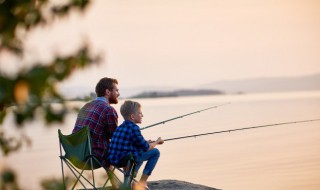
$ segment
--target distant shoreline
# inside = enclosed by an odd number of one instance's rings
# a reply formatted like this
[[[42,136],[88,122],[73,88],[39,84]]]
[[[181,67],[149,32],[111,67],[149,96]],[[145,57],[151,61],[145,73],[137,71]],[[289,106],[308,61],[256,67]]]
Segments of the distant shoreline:
[[[280,92],[310,91],[320,90],[320,73],[316,73],[318,74],[313,74],[304,76],[288,77],[264,77],[243,79],[233,80],[228,80],[216,81],[203,84],[199,84],[195,86],[183,87],[187,89],[201,92],[201,89],[216,90],[224,94],[238,94]],[[144,92],[150,93],[157,92],[156,96],[149,96],[150,98],[155,97],[161,97],[161,93],[169,93],[170,97],[178,96],[172,93],[180,91],[181,87],[177,86],[167,86],[151,85],[145,86],[135,87],[131,86],[127,88],[120,86],[120,91],[121,97],[127,98],[131,98],[140,95]],[[61,89],[63,94],[69,99],[91,99],[96,95],[92,91],[92,87],[83,85],[74,85],[70,86],[66,86]],[[201,93],[198,95],[212,95],[210,94],[205,94]]]
[[[170,97],[174,97],[191,96],[212,95],[219,95],[226,94],[223,92],[218,90],[204,89],[194,90],[186,89],[182,89],[184,90],[166,91],[149,91],[143,92],[133,96],[129,97],[130,98],[155,98]]]

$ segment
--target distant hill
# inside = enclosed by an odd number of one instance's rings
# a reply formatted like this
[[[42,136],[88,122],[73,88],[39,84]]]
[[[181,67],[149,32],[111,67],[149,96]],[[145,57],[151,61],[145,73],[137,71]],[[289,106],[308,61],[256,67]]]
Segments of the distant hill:
[[[164,91],[165,87],[158,88],[155,86],[152,87],[153,91],[142,91],[142,89],[150,89],[148,88],[140,88],[142,93],[136,93],[136,95],[130,97],[138,97],[142,98],[149,97],[168,97],[181,96],[204,95],[210,95],[236,93],[250,93],[273,92],[278,92],[301,91],[320,90],[320,74],[316,74],[314,75],[298,77],[288,77],[266,78],[256,78],[239,80],[219,81],[196,86],[191,88],[196,90],[175,90],[171,87]],[[138,88],[134,91],[138,92]],[[199,90],[195,89],[199,87]]]
[[[151,98],[166,97],[170,97],[187,96],[193,96],[198,95],[196,96],[205,95],[212,95],[225,94],[222,92],[217,90],[203,89],[196,90],[182,89],[184,90],[166,91],[151,91],[143,92],[133,96],[130,97],[133,98]]]
[[[313,75],[300,77],[288,77],[284,78],[280,77],[276,78],[257,78],[241,80],[219,81],[201,85],[198,86],[201,88],[214,89],[218,89],[227,93],[245,93],[268,92],[273,92],[296,91],[303,91],[316,90],[320,90],[320,74]]]
[[[195,90],[176,90],[180,87],[166,86],[146,86],[131,88],[124,88],[120,89],[121,97],[155,97],[182,96],[201,95],[205,95],[229,93],[248,93],[271,92],[299,91],[320,90],[320,73],[312,75],[299,77],[287,77],[265,78],[256,78],[237,80],[233,80],[217,81],[195,86],[196,87],[190,86],[190,88]],[[68,98],[82,97],[87,96],[95,90],[91,87],[85,86],[69,86],[61,89],[62,93]]]

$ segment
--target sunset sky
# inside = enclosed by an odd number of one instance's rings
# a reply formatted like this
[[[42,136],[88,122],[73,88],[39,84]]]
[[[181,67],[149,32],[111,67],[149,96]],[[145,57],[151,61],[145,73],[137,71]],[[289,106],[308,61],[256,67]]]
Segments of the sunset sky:
[[[120,83],[120,88],[132,88],[144,86],[164,86],[193,87],[203,84],[223,80],[244,79],[262,77],[276,77],[299,76],[320,73],[320,1],[316,0],[224,0],[112,0],[93,0],[85,15],[73,14],[68,18],[44,29],[37,29],[28,36],[27,43],[30,53],[29,59],[47,60],[54,53],[64,53],[71,52],[78,45],[86,41],[91,44],[93,52],[103,54],[104,60],[100,65],[78,72],[66,82],[64,86],[83,86],[92,88],[100,78],[105,76],[117,78]]]

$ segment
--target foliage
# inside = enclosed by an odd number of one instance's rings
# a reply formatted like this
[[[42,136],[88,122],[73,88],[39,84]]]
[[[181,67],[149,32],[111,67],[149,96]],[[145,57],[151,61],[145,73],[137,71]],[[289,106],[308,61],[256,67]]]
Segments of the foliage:
[[[57,16],[62,17],[66,15],[73,9],[77,9],[83,11],[87,6],[90,0],[69,0],[69,2],[63,5],[50,5],[50,0],[0,0],[0,31],[1,35],[0,42],[1,43],[0,50],[2,51],[5,49],[15,53],[23,53],[23,42],[20,35],[18,35],[17,30],[21,30],[25,32],[29,31],[33,28],[39,25],[43,25],[49,23]],[[46,7],[51,6],[51,13],[49,18],[46,17],[44,10]]]
[[[65,186],[64,184],[63,183],[63,179],[52,178],[50,179],[46,179],[41,182],[41,185],[44,190],[64,190],[66,185],[67,188],[73,181],[70,177],[66,177],[64,182],[65,182]]]
[[[13,108],[16,124],[21,127],[25,121],[34,119],[36,111],[40,109],[45,113],[43,116],[47,123],[56,122],[62,122],[67,110],[63,98],[55,88],[55,84],[62,81],[71,75],[76,69],[84,67],[98,61],[99,57],[90,55],[88,45],[85,45],[72,55],[61,57],[57,57],[52,61],[48,63],[36,62],[32,68],[28,70],[21,70],[14,76],[10,76],[2,72],[0,74],[0,123],[2,123],[7,114],[9,106]],[[20,57],[24,55],[23,42],[24,36],[19,35],[17,31],[31,32],[34,27],[41,25],[50,24],[55,18],[64,16],[72,10],[76,10],[84,11],[90,1],[86,0],[70,0],[67,4],[61,5],[54,5],[47,0],[1,0],[0,5],[0,56],[9,52],[11,55]],[[1,135],[0,143],[3,154],[10,154],[11,146],[6,143],[10,141],[4,139],[5,135]],[[55,109],[51,106],[53,102],[60,102],[63,106],[59,109]],[[44,11],[50,7],[49,14]]]
[[[5,169],[4,171],[0,172],[0,190],[17,190],[19,189],[16,181],[16,176],[14,172],[10,169]]]
[[[40,61],[35,61],[32,63],[25,63],[24,58],[29,51],[25,50],[24,42],[28,34],[32,32],[35,28],[49,25],[58,19],[64,18],[72,12],[77,11],[80,13],[84,13],[89,4],[89,0],[65,0],[64,3],[55,3],[51,0],[0,0],[0,58],[5,55],[10,55],[10,57],[16,58],[24,64],[30,64],[31,68],[27,70],[20,70],[15,74],[10,74],[0,71],[0,125],[3,123],[9,111],[12,111],[15,119],[15,123],[13,127],[22,127],[26,121],[35,119],[35,116],[40,114],[48,124],[54,122],[62,122],[68,109],[65,104],[63,96],[57,91],[56,84],[64,80],[68,77],[76,70],[93,64],[99,62],[99,57],[90,53],[88,43],[77,49],[72,55],[61,56],[57,56],[51,61],[45,63]],[[0,147],[3,155],[7,155],[14,151],[18,150],[22,143],[23,139],[16,138],[8,136],[3,129],[2,124],[0,127]],[[12,171],[1,174],[2,179],[15,179]],[[52,103],[58,103],[62,105],[58,108],[54,107]],[[4,67],[7,63],[0,62],[0,66]],[[20,189],[16,186],[14,189]]]

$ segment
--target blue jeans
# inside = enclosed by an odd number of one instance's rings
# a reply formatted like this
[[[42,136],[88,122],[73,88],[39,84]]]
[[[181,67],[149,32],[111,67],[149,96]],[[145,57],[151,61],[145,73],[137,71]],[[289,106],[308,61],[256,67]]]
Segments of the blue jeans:
[[[141,156],[137,158],[136,159],[137,165],[135,169],[135,173],[137,173],[143,162],[143,161],[147,161],[147,162],[143,171],[143,174],[150,176],[155,167],[160,156],[160,152],[157,148],[153,148],[152,150],[145,152],[143,152]]]

